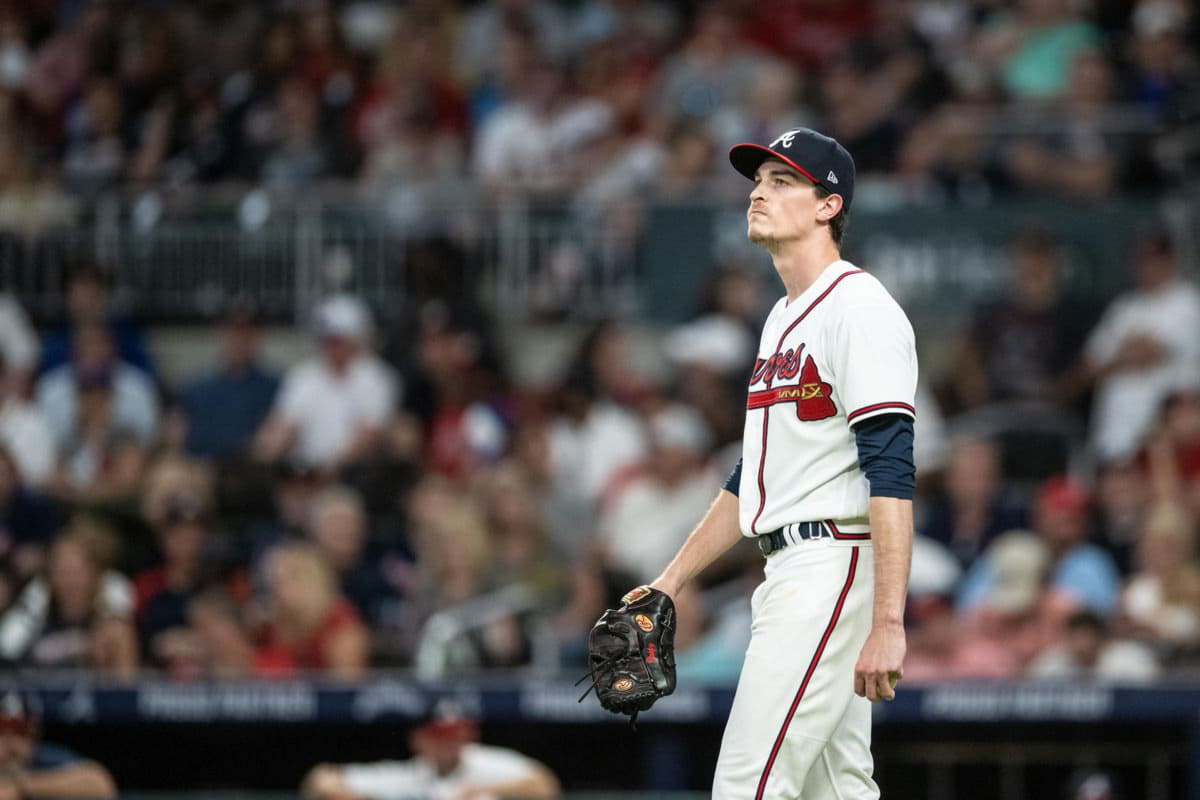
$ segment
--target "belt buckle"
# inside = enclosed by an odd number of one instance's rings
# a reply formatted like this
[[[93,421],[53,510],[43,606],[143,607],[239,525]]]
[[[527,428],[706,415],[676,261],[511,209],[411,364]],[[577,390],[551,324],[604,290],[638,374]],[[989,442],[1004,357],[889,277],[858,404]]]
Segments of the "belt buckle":
[[[760,551],[765,558],[775,551],[770,534],[764,534],[757,537],[757,544]]]

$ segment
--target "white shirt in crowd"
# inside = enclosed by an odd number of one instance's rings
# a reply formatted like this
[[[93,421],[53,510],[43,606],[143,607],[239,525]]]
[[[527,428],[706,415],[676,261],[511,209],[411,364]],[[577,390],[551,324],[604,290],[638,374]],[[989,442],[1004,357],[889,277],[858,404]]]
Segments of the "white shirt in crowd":
[[[1134,621],[1153,630],[1159,638],[1178,643],[1191,644],[1200,639],[1200,613],[1188,604],[1180,603],[1168,604],[1164,598],[1162,582],[1156,576],[1149,574],[1138,574],[1129,581],[1123,597],[1125,613]]]
[[[3,358],[9,372],[25,372],[32,371],[36,365],[39,349],[37,334],[16,298],[7,293],[0,293],[0,354]]]
[[[37,406],[20,400],[13,395],[5,399],[0,391],[0,444],[13,458],[22,482],[30,487],[44,485],[53,475],[56,462],[56,445],[53,433],[46,419]]]
[[[599,530],[611,563],[625,571],[636,581],[649,583],[670,560],[705,513],[715,491],[721,484],[721,479],[707,470],[699,470],[676,487],[668,487],[649,476],[638,478],[616,496],[610,507],[599,519]]]
[[[14,661],[23,658],[46,628],[51,608],[51,592],[46,577],[37,577],[32,580],[0,618],[0,660]],[[96,613],[102,617],[132,618],[134,607],[134,588],[128,578],[114,570],[107,570],[103,573],[96,599]]]
[[[1102,649],[1095,665],[1088,667],[1077,662],[1065,644],[1056,645],[1043,652],[1030,666],[1027,673],[1028,677],[1036,679],[1109,682],[1116,683],[1150,683],[1160,676],[1161,669],[1151,650],[1143,643],[1125,640],[1108,642]]]
[[[524,185],[543,186],[552,184],[565,167],[575,166],[570,162],[585,143],[605,133],[611,128],[614,119],[610,108],[599,102],[587,101],[574,101],[560,109],[546,113],[527,103],[513,103],[495,112],[482,126],[477,137],[474,162],[475,173],[496,184],[511,182]]]
[[[296,427],[296,440],[292,454],[308,465],[327,465],[337,459],[351,444],[361,428],[383,425],[393,413],[397,400],[397,378],[391,369],[376,356],[361,353],[349,366],[343,375],[336,374],[320,356],[308,359],[289,370],[277,397],[275,411],[286,422]]]
[[[1101,460],[1123,459],[1133,455],[1157,417],[1162,402],[1172,390],[1194,385],[1200,377],[1200,291],[1184,280],[1177,280],[1153,292],[1135,291],[1118,298],[1107,310],[1086,344],[1085,353],[1090,363],[1102,365],[1112,360],[1132,336],[1149,336],[1166,346],[1167,354],[1162,362],[1148,369],[1117,372],[1100,381],[1097,387],[1092,424],[1092,444]]]
[[[140,369],[123,362],[114,367],[112,373],[112,409],[114,429],[130,432],[142,441],[152,441],[156,435],[159,419],[159,406],[157,393],[153,381]],[[56,368],[45,374],[36,386],[37,403],[56,437],[60,449],[66,448],[75,437],[78,418],[78,396],[75,373],[71,365],[67,364]]]
[[[531,775],[538,769],[537,762],[513,750],[479,744],[466,744],[463,749],[459,765],[450,774],[439,776],[429,763],[419,758],[406,761],[389,761],[370,764],[351,764],[340,767],[343,780],[348,788],[357,795],[374,800],[453,800],[465,789],[480,785],[515,782]]]
[[[595,503],[614,477],[620,470],[640,462],[646,454],[645,434],[637,417],[619,406],[608,401],[602,400],[592,404],[585,419],[579,423],[563,418],[556,420],[550,429],[549,444],[551,462],[560,485],[580,492],[588,503]]]

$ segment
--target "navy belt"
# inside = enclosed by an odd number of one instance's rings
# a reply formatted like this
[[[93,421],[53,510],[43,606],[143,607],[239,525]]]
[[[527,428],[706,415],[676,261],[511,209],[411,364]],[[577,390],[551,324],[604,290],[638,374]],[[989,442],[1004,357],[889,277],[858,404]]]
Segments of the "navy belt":
[[[832,534],[828,527],[822,522],[806,522],[789,525],[777,530],[756,536],[757,544],[764,557],[769,555],[791,544],[818,538],[832,538]]]

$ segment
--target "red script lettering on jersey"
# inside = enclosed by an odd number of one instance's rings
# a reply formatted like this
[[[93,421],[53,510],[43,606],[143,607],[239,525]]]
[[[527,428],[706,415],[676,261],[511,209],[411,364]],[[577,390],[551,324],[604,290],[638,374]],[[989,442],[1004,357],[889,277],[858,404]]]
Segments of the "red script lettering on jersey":
[[[769,407],[778,403],[796,402],[798,419],[805,421],[818,421],[836,415],[836,407],[832,398],[832,385],[822,380],[815,362],[810,354],[804,359],[803,368],[799,368],[800,357],[804,349],[803,344],[799,349],[782,354],[777,353],[768,359],[760,359],[755,369],[751,385],[765,379],[769,387],[772,377],[790,378],[800,374],[798,384],[771,388],[748,393],[747,410]]]
[[[777,352],[767,359],[757,359],[750,382],[752,386],[757,383],[764,382],[769,386],[776,377],[783,379],[795,378],[799,370],[801,358],[805,345],[801,344],[799,348],[790,349],[785,352]]]

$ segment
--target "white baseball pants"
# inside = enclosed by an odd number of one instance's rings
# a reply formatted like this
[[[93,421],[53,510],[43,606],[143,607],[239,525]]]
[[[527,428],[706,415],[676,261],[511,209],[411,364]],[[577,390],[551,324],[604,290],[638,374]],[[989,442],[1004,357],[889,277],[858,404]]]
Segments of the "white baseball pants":
[[[874,800],[880,793],[872,777],[871,704],[853,693],[854,667],[871,626],[874,576],[873,551],[869,545],[849,546],[825,538],[790,545],[767,558],[764,580],[752,597],[752,636],[725,731],[715,773],[712,797],[716,800]]]

